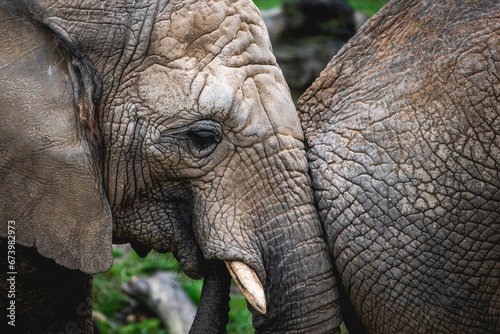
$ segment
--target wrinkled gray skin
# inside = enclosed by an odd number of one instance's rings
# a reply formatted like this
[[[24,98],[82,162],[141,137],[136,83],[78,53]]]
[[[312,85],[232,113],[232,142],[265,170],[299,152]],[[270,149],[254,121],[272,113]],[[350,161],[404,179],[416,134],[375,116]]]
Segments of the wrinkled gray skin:
[[[20,323],[29,308],[31,319],[22,325],[36,332],[64,331],[68,323],[76,323],[82,331],[89,331],[85,312],[63,317],[54,312],[55,307],[77,310],[74,298],[64,298],[72,287],[60,288],[67,277],[76,272],[75,284],[87,300],[90,292],[80,287],[95,273],[107,270],[111,264],[112,231],[116,242],[131,242],[140,255],[152,248],[161,252],[173,251],[187,275],[198,279],[213,262],[217,269],[206,270],[211,287],[227,294],[227,272],[221,274],[221,260],[240,260],[254,269],[263,284],[267,302],[267,314],[263,316],[254,311],[254,325],[258,332],[319,333],[337,331],[338,324],[335,280],[315,208],[300,125],[286,84],[273,56],[262,19],[251,1],[141,1],[137,0],[83,1],[26,1],[0,1],[0,108],[2,121],[0,125],[0,233],[7,236],[6,220],[15,220],[17,246],[37,247],[27,266],[16,268],[28,278],[31,272],[45,273],[46,267],[37,265],[40,255],[56,261],[52,264],[63,272],[41,287],[25,285],[18,306]],[[228,298],[206,291],[203,310],[215,310]],[[224,324],[213,318],[215,325],[200,321],[194,332],[223,331]],[[36,291],[42,291],[51,298],[40,299]],[[7,302],[2,292],[2,309]]]
[[[500,3],[496,1],[400,1],[391,2],[369,21],[334,59],[298,103],[306,136],[314,189],[344,295],[344,315],[352,333],[500,333]]]

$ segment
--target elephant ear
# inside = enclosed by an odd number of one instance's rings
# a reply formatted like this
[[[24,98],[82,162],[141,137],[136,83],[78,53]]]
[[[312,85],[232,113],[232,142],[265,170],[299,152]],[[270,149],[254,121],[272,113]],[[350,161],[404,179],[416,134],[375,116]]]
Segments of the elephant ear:
[[[95,87],[91,79],[91,69],[57,40],[56,35],[42,27],[10,16],[0,11],[0,93],[0,235],[25,246],[36,247],[40,254],[69,269],[78,269],[86,273],[104,272],[112,265],[112,220],[110,208],[103,187],[99,143],[92,116],[94,102],[92,97]]]

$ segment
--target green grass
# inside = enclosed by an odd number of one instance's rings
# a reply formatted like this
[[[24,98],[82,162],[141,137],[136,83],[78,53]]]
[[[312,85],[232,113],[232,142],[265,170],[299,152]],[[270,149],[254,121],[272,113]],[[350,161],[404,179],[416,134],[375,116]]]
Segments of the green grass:
[[[152,252],[145,258],[140,258],[133,250],[125,255],[120,249],[113,249],[114,263],[110,271],[95,276],[93,285],[94,317],[102,334],[169,334],[160,320],[152,315],[144,319],[131,319],[124,321],[122,311],[130,306],[129,299],[121,291],[122,284],[129,282],[133,276],[150,276],[157,271],[166,271],[173,272],[190,298],[197,304],[200,298],[203,282],[190,279],[182,273],[178,264],[171,254],[160,254]],[[254,332],[251,322],[252,315],[247,308],[246,300],[240,295],[232,294],[230,304],[229,322],[227,327],[228,333],[240,333],[245,334]]]
[[[283,2],[290,1],[292,0],[253,0],[253,1],[258,8],[261,9],[268,9],[280,6]]]
[[[369,17],[372,16],[384,6],[389,0],[348,0],[349,3],[355,10],[360,11]]]
[[[162,270],[175,266],[175,264],[169,263],[168,259],[161,261],[151,258],[142,259],[133,251],[128,254],[124,254],[118,249],[113,249],[114,263],[112,267],[108,272],[94,276],[93,285],[93,299],[94,317],[102,334],[113,333],[125,333],[129,334],[150,333],[166,334],[166,331],[161,329],[162,325],[160,320],[156,318],[146,319],[138,323],[134,322],[123,324],[119,313],[129,306],[129,300],[121,290],[122,284],[129,282],[133,276],[147,276],[152,274],[157,270]]]
[[[366,16],[371,16],[377,12],[382,6],[386,4],[389,0],[348,0],[348,3],[356,10],[363,12]],[[254,0],[254,3],[261,9],[268,9],[280,6],[284,2],[293,0]]]
[[[130,319],[124,322],[120,313],[130,305],[130,301],[121,291],[122,284],[130,282],[133,276],[149,276],[158,271],[166,271],[173,272],[190,298],[198,305],[202,288],[202,281],[197,281],[190,279],[181,272],[178,264],[171,254],[160,254],[152,252],[145,258],[141,258],[133,251],[125,254],[119,249],[113,248],[114,264],[108,272],[96,275],[94,279],[93,303],[95,320],[102,334],[168,334],[167,330],[159,319],[151,315],[143,319]],[[248,334],[255,333],[252,324],[252,316],[247,307],[246,301],[241,294],[231,294],[229,320],[227,328],[228,334]],[[340,334],[349,334],[343,324]]]

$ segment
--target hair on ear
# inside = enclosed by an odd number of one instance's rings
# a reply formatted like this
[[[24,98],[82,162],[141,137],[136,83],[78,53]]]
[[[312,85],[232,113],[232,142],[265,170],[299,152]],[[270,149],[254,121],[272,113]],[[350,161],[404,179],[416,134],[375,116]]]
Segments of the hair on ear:
[[[57,33],[58,41],[70,54],[72,59],[69,70],[73,81],[76,109],[80,123],[84,129],[88,129],[94,138],[100,139],[97,112],[97,107],[99,104],[101,96],[101,86],[95,74],[94,67],[90,59],[86,56],[73,44],[68,42]]]
[[[77,109],[80,122],[84,128],[89,129],[92,135],[97,139],[99,139],[99,133],[96,113],[97,115],[97,108],[100,98],[100,93],[99,86],[95,77],[93,67],[88,58],[82,55],[78,58],[73,54],[72,64],[76,73],[76,88],[75,86],[76,100],[78,103]]]

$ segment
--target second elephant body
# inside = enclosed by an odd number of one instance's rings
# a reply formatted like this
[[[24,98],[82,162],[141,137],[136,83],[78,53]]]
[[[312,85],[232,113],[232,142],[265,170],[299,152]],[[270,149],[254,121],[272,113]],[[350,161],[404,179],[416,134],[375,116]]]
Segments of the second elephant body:
[[[346,322],[354,333],[500,333],[500,19],[500,3],[492,1],[411,1],[391,2],[365,25],[331,63],[298,103],[309,148],[309,157],[316,197],[343,290]]]

